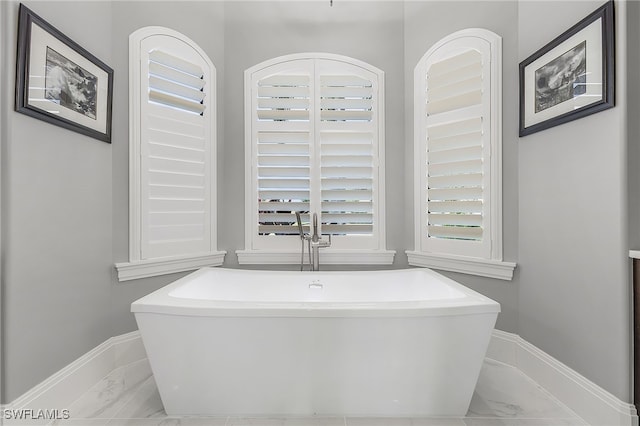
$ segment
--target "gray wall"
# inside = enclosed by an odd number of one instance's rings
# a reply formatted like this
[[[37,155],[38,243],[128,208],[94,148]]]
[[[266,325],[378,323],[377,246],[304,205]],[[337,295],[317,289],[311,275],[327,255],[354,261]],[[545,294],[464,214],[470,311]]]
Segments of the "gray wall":
[[[2,171],[3,269],[3,370],[4,402],[12,400],[48,376],[112,336],[110,301],[112,258],[112,147],[108,144],[10,110],[3,121]],[[111,62],[111,3],[99,2],[68,3],[26,2],[27,6],[107,63]],[[10,2],[6,18],[8,45],[17,46],[15,38],[18,14],[18,2]],[[8,72],[13,80],[15,66],[15,49],[8,50],[3,58],[3,80]],[[12,94],[3,92],[3,103],[12,105]]]
[[[617,14],[617,58],[616,107],[597,114],[521,138],[519,142],[519,266],[520,272],[518,308],[519,316],[519,334],[525,339],[566,364],[623,400],[630,401],[630,356],[629,271],[627,232],[626,145],[626,94],[625,45],[626,17],[624,4],[616,2]],[[519,61],[524,59],[602,4],[600,0],[591,2],[519,2]],[[546,29],[540,32],[541,21]]]
[[[316,2],[225,2],[225,125],[223,187],[219,193],[219,249],[227,251],[225,266],[237,267],[236,249],[244,249],[244,71],[265,60],[283,55],[306,52],[325,52],[349,56],[376,66],[385,72],[386,104],[386,204],[387,248],[398,250],[393,267],[406,266],[404,226],[404,175],[402,167],[393,167],[403,163],[405,146],[403,128],[403,8],[400,2],[352,2],[336,1],[332,7],[325,0]]]
[[[431,46],[444,37],[461,29],[478,27],[490,30],[501,36],[503,40],[503,228],[504,260],[518,262],[518,174],[517,170],[518,150],[518,133],[517,122],[518,100],[517,60],[518,14],[518,2],[488,1],[453,2],[449,1],[413,2],[405,2],[405,67],[404,71],[405,87],[405,157],[404,161],[405,177],[405,225],[404,232],[407,237],[406,247],[413,248],[414,219],[413,214],[413,76],[415,66]],[[442,272],[446,275],[500,302],[502,311],[498,318],[497,328],[508,332],[517,333],[518,322],[517,299],[519,270],[515,269],[514,281],[505,281],[462,274]]]

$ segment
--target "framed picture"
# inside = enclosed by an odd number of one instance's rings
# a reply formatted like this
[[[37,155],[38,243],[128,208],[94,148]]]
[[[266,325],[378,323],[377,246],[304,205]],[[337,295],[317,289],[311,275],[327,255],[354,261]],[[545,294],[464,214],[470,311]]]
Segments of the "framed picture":
[[[110,143],[111,133],[113,78],[113,70],[94,56],[37,15],[21,3],[19,13],[16,88],[16,111],[89,136]]]
[[[614,16],[613,1],[611,0],[561,35],[520,63],[520,120],[519,135],[523,136],[561,124],[610,108],[614,107]]]

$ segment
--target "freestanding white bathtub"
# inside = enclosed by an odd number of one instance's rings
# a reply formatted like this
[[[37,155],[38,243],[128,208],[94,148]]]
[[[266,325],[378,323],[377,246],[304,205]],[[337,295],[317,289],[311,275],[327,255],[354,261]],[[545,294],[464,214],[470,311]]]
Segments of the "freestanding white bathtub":
[[[166,412],[170,415],[329,416],[464,416],[468,409],[500,307],[497,303],[429,269],[355,272],[278,272],[204,268],[134,302],[132,306]]]

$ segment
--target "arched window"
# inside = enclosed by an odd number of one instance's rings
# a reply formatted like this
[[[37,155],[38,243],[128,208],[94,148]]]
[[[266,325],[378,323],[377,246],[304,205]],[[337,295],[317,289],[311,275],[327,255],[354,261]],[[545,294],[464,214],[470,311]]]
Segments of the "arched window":
[[[392,263],[393,253],[385,250],[384,203],[384,73],[373,66],[348,57],[324,54],[298,54],[272,59],[245,71],[246,203],[245,250],[237,251],[240,263],[295,263],[300,261],[300,239],[295,220],[295,211],[300,212],[307,227],[314,212],[318,215],[319,233],[332,236],[332,246],[321,251],[322,263]]]
[[[454,33],[435,44],[417,64],[414,75],[415,199],[415,251],[407,252],[410,264],[511,280],[515,265],[502,261],[502,229],[501,98],[501,38],[486,29],[469,29]]]
[[[145,27],[131,34],[130,41],[130,262],[117,265],[120,280],[131,279],[221,264],[225,254],[216,250],[216,186],[215,182],[216,124],[216,104],[215,100],[216,72],[212,62],[197,44],[178,32],[163,27]]]

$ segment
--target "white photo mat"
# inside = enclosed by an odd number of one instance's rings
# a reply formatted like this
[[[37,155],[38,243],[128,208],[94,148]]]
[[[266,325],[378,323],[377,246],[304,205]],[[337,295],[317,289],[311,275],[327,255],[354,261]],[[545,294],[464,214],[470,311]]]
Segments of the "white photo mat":
[[[530,126],[548,120],[565,113],[599,102],[603,99],[602,58],[602,41],[601,36],[603,20],[599,19],[586,28],[562,43],[530,64],[525,69],[525,128]],[[536,71],[548,64],[584,41],[586,42],[586,93],[577,96],[535,113],[535,107]]]
[[[35,107],[103,133],[106,133],[107,117],[107,89],[108,74],[104,71],[33,22],[31,30],[31,45],[29,61],[29,91],[28,104]],[[97,77],[97,96],[96,115],[95,119],[65,107],[45,97],[45,81],[47,70],[47,48],[51,48],[66,58]]]

